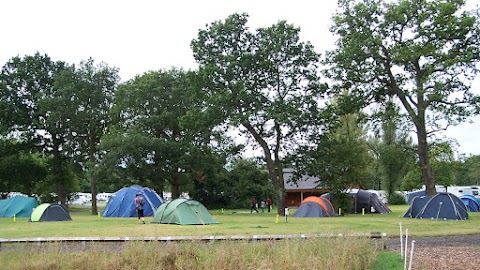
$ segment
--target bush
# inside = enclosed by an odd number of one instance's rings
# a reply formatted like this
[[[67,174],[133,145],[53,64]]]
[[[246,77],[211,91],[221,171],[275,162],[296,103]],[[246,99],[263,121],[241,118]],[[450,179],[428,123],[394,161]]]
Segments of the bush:
[[[389,195],[388,199],[388,203],[391,205],[404,205],[406,204],[406,200],[405,200],[404,196],[403,196],[399,194],[396,193]]]

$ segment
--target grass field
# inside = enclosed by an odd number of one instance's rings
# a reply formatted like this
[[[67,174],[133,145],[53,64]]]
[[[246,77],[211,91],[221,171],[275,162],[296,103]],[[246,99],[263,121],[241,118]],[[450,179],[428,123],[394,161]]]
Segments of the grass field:
[[[31,249],[19,248],[24,252],[18,252],[6,249],[0,252],[0,260],[3,266],[13,269],[144,269],[305,269],[313,268],[326,269],[368,269],[372,270],[389,269],[403,269],[403,260],[394,252],[377,250],[366,237],[352,237],[350,238],[314,238],[306,240],[295,239],[278,241],[269,241],[252,243],[247,241],[200,243],[196,241],[189,241],[172,244],[136,241],[123,244],[120,250],[102,250],[94,249],[65,252],[61,243],[44,246],[48,252],[38,252],[39,246],[33,245]],[[480,233],[480,213],[470,213],[470,220],[458,221],[445,221],[410,219],[400,218],[409,206],[392,206],[393,213],[384,215],[358,214],[327,218],[289,218],[287,223],[283,217],[277,217],[276,212],[269,213],[251,214],[245,209],[211,210],[211,214],[220,224],[201,226],[186,226],[159,224],[151,224],[152,217],[146,217],[147,224],[139,224],[136,218],[106,218],[90,215],[88,208],[70,208],[73,221],[32,223],[26,218],[11,219],[7,218],[0,219],[0,238],[75,237],[152,237],[175,236],[228,236],[326,234],[368,234],[374,232],[386,233],[390,237],[398,237],[400,222],[404,230],[408,228],[410,237],[421,236],[433,236]]]
[[[91,215],[87,209],[71,208],[72,221],[58,222],[40,222],[36,223],[28,222],[28,218],[18,218],[14,221],[9,218],[0,218],[0,238],[66,237],[147,237],[180,236],[265,235],[304,234],[352,234],[378,232],[385,233],[389,236],[399,236],[399,223],[402,223],[403,229],[408,228],[410,236],[431,236],[480,233],[480,213],[470,213],[469,220],[460,221],[428,220],[401,218],[402,214],[407,210],[408,206],[391,206],[393,213],[380,215],[381,214],[351,214],[346,216],[325,218],[296,218],[288,217],[288,222],[285,222],[284,217],[278,217],[278,224],[276,212],[269,213],[251,214],[246,209],[226,210],[216,210],[210,211],[213,217],[222,224],[202,226],[185,226],[161,224],[151,224],[152,217],[146,217],[147,224],[138,224],[136,218],[105,218]],[[232,214],[236,212],[242,214]]]

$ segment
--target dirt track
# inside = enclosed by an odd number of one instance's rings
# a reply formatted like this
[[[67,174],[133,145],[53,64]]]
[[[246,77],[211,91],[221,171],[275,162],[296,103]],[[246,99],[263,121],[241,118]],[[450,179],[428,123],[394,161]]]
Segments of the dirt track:
[[[412,240],[415,240],[415,245],[413,258],[412,269],[436,269],[440,270],[463,269],[480,269],[480,234],[475,234],[471,235],[459,235],[453,236],[410,238],[409,241],[409,246]],[[395,239],[391,239],[387,241],[387,247],[388,249],[400,252],[400,238]]]

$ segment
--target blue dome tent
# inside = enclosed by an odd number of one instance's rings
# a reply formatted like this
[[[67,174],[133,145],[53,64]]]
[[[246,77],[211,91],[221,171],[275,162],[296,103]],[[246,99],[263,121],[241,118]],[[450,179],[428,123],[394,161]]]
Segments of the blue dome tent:
[[[414,191],[407,194],[406,196],[406,200],[407,204],[411,204],[414,199],[414,198],[418,197],[422,197],[427,195],[426,192],[426,190],[417,190],[419,191]]]
[[[468,219],[468,212],[466,207],[464,203],[456,196],[450,193],[444,192],[440,192],[433,196],[428,196],[418,197],[414,198],[412,202],[410,207],[404,215],[403,217],[406,218],[434,219],[437,220],[464,220]]]
[[[132,186],[123,188],[118,191],[110,198],[104,211],[102,217],[136,217],[137,215],[136,208],[135,210],[134,200],[137,193],[143,198],[145,202],[144,209],[144,216],[153,216],[157,208],[163,203],[163,199],[153,190],[148,188],[137,185]]]
[[[463,195],[459,197],[465,205],[470,212],[480,212],[480,200],[479,200],[475,197],[472,195]]]

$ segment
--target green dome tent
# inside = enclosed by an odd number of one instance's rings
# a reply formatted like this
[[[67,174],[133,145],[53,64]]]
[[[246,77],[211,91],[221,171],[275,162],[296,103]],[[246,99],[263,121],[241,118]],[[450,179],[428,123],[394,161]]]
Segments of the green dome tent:
[[[215,224],[220,223],[212,218],[205,206],[197,201],[193,200],[188,200],[179,198],[163,204],[156,210],[152,223],[172,224],[187,225],[198,225]]]
[[[35,198],[22,196],[15,196],[4,200],[0,200],[0,217],[5,217],[9,218],[16,217],[30,217],[31,213],[32,213],[34,208],[38,207],[38,203]]]
[[[58,204],[54,204],[44,203],[35,208],[31,215],[31,217],[29,221],[34,222],[36,222],[41,221],[39,222],[48,221],[68,221],[72,220],[68,211],[64,206]]]

